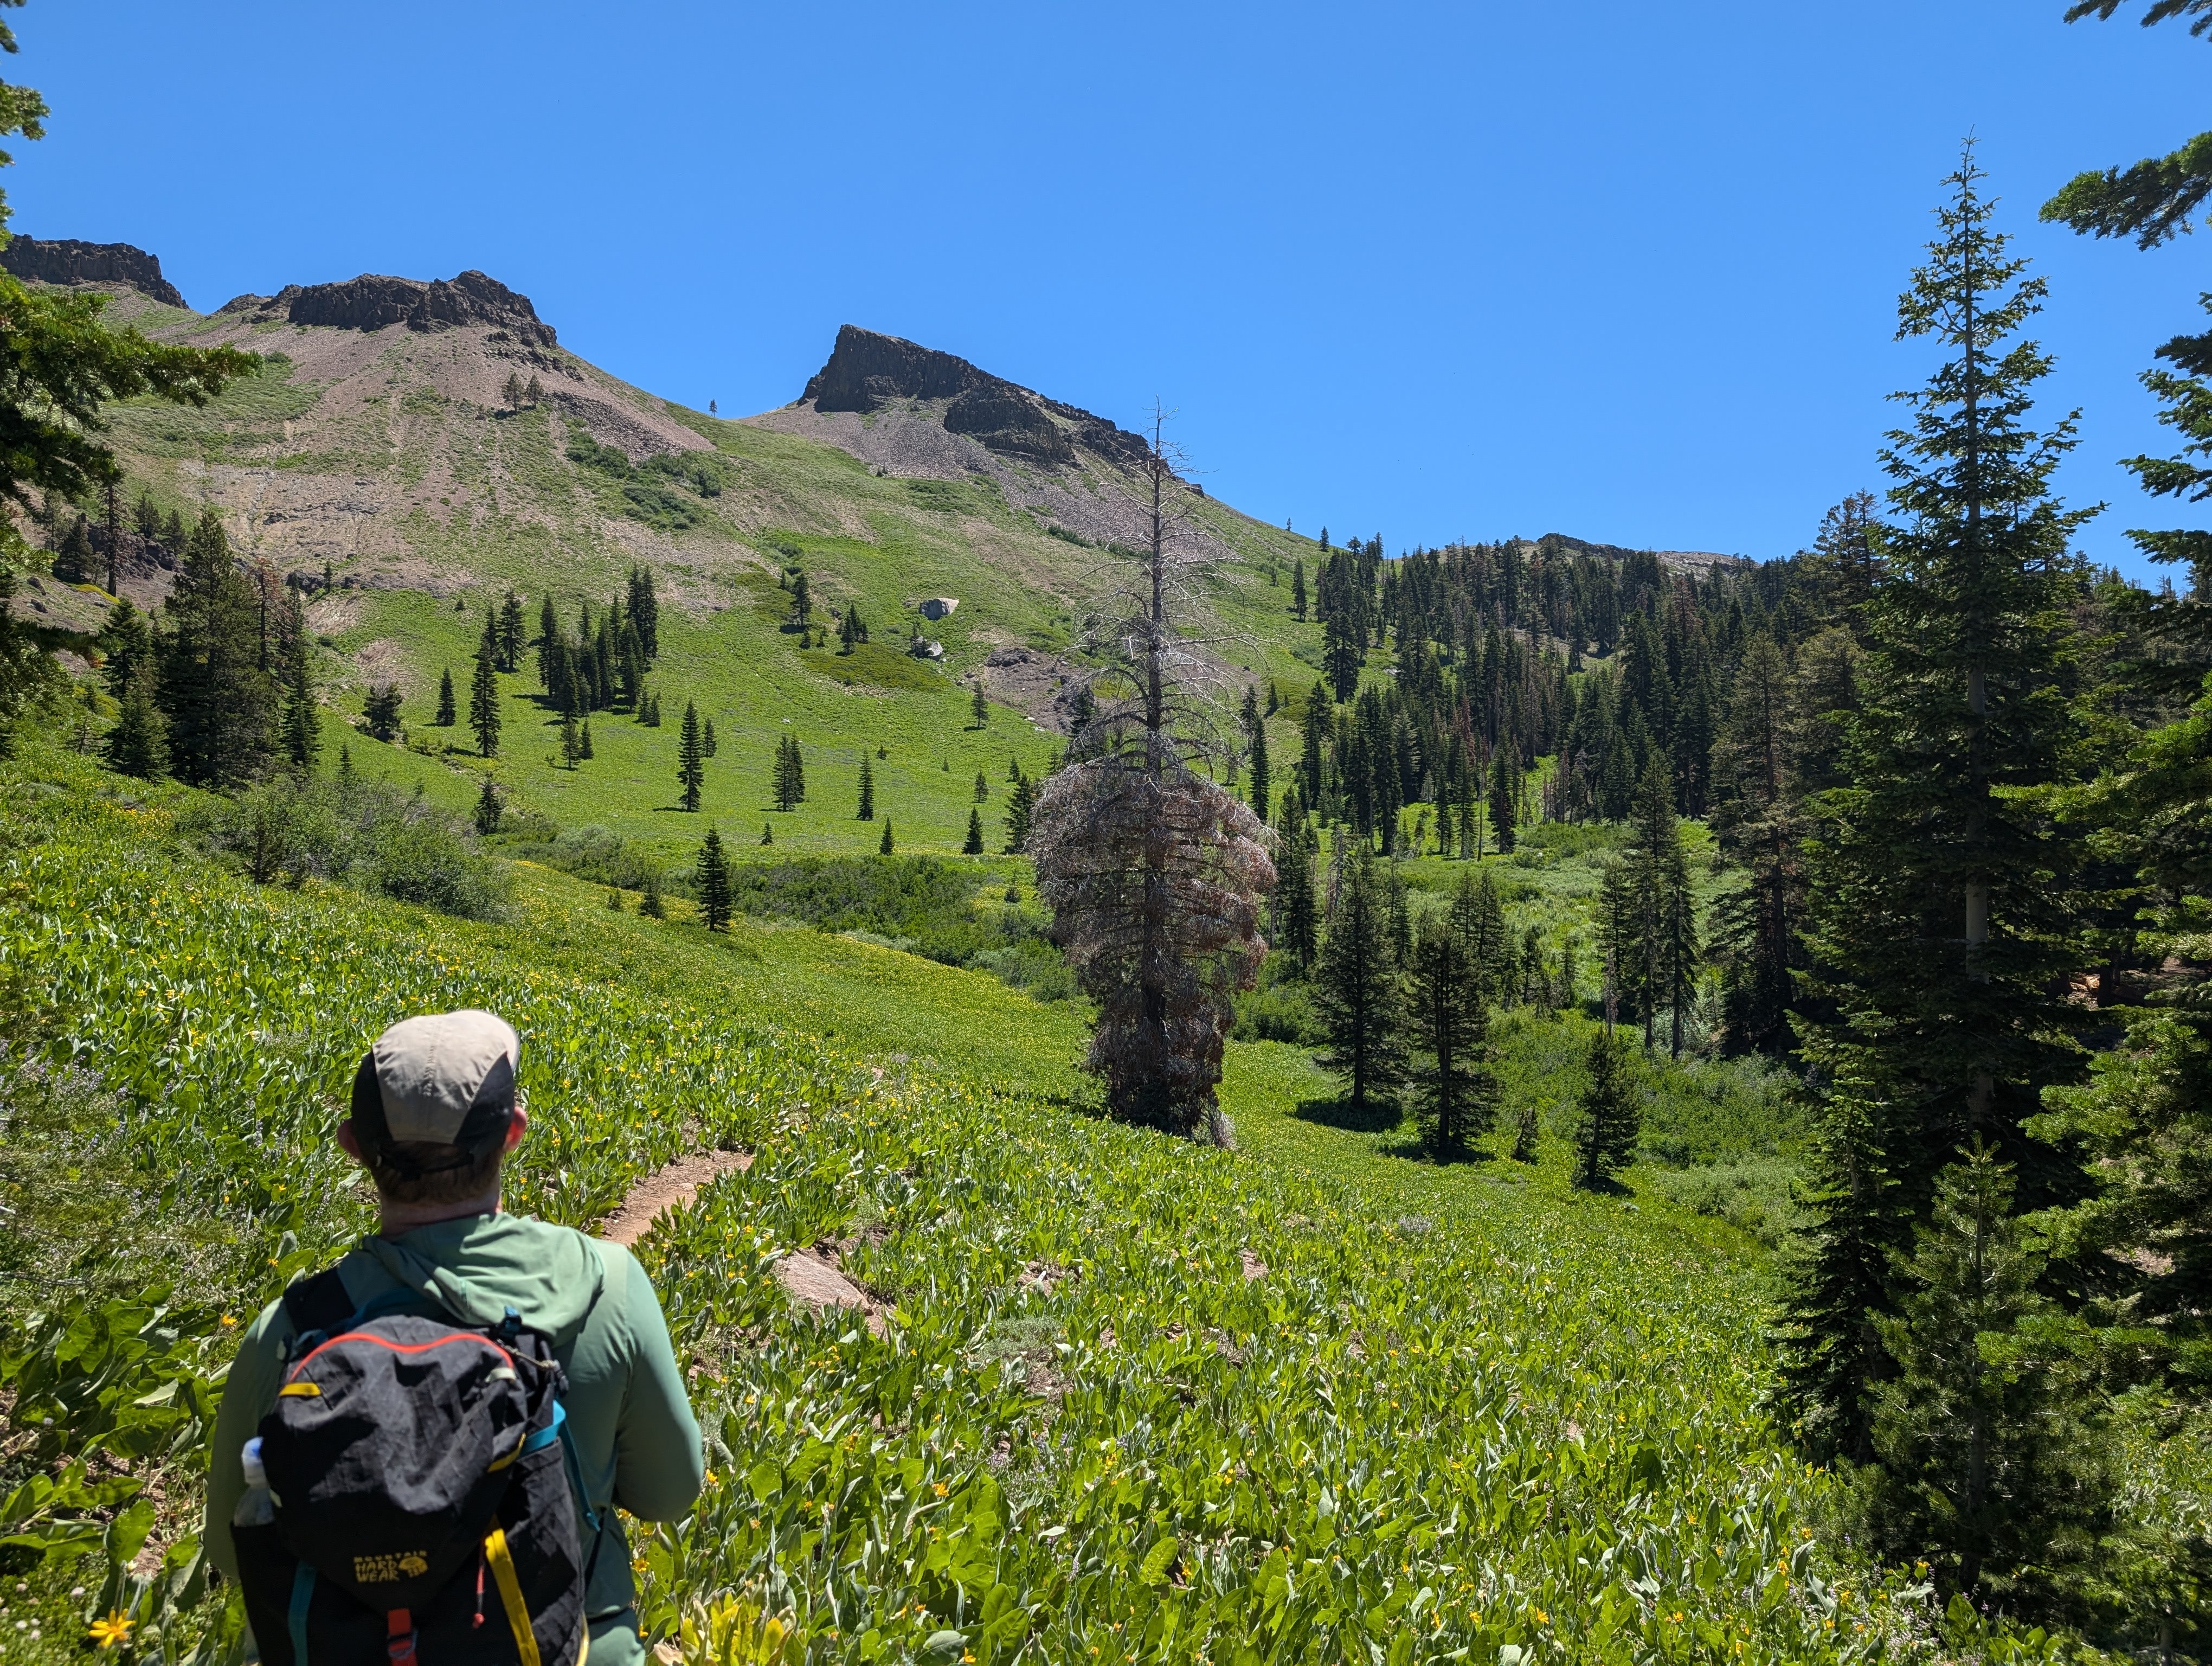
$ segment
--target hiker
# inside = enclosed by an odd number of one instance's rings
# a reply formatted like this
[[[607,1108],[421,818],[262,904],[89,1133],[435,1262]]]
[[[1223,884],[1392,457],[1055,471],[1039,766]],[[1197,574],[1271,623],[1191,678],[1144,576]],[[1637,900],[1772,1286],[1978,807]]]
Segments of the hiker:
[[[337,1143],[370,1173],[378,1194],[380,1226],[323,1275],[295,1285],[252,1322],[228,1377],[212,1441],[204,1541],[215,1566],[239,1578],[241,1549],[277,1529],[233,1524],[235,1512],[257,1519],[245,1450],[287,1395],[313,1395],[312,1346],[293,1359],[295,1335],[324,1332],[337,1351],[349,1326],[419,1327],[422,1335],[458,1337],[495,1364],[503,1339],[521,1366],[526,1346],[547,1347],[565,1376],[565,1391],[532,1414],[540,1438],[481,1467],[495,1469],[560,1433],[570,1481],[556,1500],[565,1516],[574,1491],[577,1559],[554,1576],[567,1584],[572,1633],[579,1567],[591,1666],[629,1666],[641,1660],[629,1551],[613,1506],[649,1521],[678,1517],[699,1494],[703,1475],[702,1441],[653,1288],[626,1248],[501,1209],[501,1159],[523,1140],[528,1119],[514,1080],[520,1046],[514,1030],[489,1012],[463,1011],[410,1018],[387,1028],[360,1064]],[[517,1580],[501,1566],[489,1614],[496,1626]],[[305,1639],[307,1598],[294,1593],[292,1638]],[[475,1576],[476,1625],[483,1625],[485,1578],[480,1563]],[[272,1462],[267,1481],[281,1506],[286,1490]],[[407,1611],[396,1610],[392,1658],[404,1659],[398,1639]],[[258,1627],[263,1658],[272,1656],[267,1624]],[[251,1610],[256,1586],[250,1567],[246,1584]],[[310,1402],[283,1401],[287,1415]],[[514,1369],[483,1373],[514,1381]],[[334,1586],[323,1601],[345,1601]]]

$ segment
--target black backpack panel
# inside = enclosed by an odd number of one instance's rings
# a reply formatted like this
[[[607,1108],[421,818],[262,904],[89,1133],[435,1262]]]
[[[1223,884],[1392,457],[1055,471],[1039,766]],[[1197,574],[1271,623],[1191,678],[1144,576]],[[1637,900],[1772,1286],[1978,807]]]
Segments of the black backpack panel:
[[[584,1582],[570,1446],[559,1397],[565,1383],[546,1339],[514,1317],[487,1331],[411,1316],[352,1313],[331,1272],[287,1292],[287,1306],[303,1327],[276,1406],[258,1430],[276,1517],[266,1525],[233,1527],[246,1602],[262,1659],[274,1666],[460,1666],[460,1662],[576,1666],[585,1648]]]

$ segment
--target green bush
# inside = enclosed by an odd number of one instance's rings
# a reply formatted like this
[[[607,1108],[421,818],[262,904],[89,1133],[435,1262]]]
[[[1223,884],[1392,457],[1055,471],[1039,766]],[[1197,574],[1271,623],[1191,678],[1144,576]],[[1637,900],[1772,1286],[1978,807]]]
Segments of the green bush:
[[[510,855],[561,871],[597,885],[629,891],[643,891],[649,877],[660,870],[663,865],[636,845],[602,828],[588,826],[507,847]],[[664,887],[676,890],[678,886],[664,876]]]

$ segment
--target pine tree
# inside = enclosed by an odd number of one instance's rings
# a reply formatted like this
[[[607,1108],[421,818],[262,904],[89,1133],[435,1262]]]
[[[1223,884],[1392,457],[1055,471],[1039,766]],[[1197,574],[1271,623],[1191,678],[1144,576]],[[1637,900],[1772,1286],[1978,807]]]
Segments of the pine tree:
[[[795,737],[785,735],[780,738],[772,771],[772,791],[776,807],[781,812],[793,811],[805,797],[802,755]]]
[[[1413,1077],[1418,1091],[1422,1138],[1431,1156],[1443,1162],[1462,1154],[1468,1137],[1487,1131],[1495,1117],[1498,1097],[1498,1078],[1491,1069],[1486,1006],[1481,998],[1478,970],[1463,938],[1443,921],[1431,917],[1416,939],[1412,957],[1412,1019],[1418,1054]]]
[[[452,727],[458,721],[453,684],[449,666],[442,670],[434,724],[438,727]]]
[[[969,855],[981,855],[984,852],[984,842],[979,808],[971,807],[969,827],[962,848],[962,854]]]
[[[871,761],[864,753],[861,761],[859,787],[859,798],[856,818],[864,821],[872,820],[874,817],[874,798],[872,772]]]
[[[1578,1101],[1578,1120],[1576,1134],[1576,1184],[1589,1189],[1599,1188],[1633,1161],[1641,1134],[1641,1106],[1620,1049],[1608,1025],[1595,1031],[1585,1060],[1585,1084]]]
[[[1514,1141],[1509,1154],[1513,1162],[1531,1163],[1536,1160],[1539,1134],[1538,1113],[1534,1100],[1523,1100],[1516,1115]]]
[[[265,767],[272,746],[276,689],[261,664],[259,600],[237,567],[219,519],[210,508],[187,540],[173,589],[163,611],[167,624],[159,649],[158,699],[167,723],[171,765],[179,778],[192,785],[233,785],[253,778]]]
[[[52,569],[55,578],[64,584],[77,585],[91,581],[96,558],[89,536],[87,519],[82,516],[72,517],[69,528],[56,553]]]
[[[1271,781],[1264,716],[1258,711],[1256,689],[1248,685],[1243,715],[1249,740],[1249,782],[1248,800],[1263,822],[1269,818]]]
[[[1808,1252],[1794,1265],[1784,1363],[1802,1421],[1834,1450],[1863,1451],[1886,1342],[1866,1347],[1848,1298],[1894,1318],[1908,1290],[1890,1264],[1911,1225],[1929,1219],[1937,1176],[1970,1140],[1983,1140],[2016,1175],[2021,1204],[2033,1209],[2071,1201],[2083,1189],[2080,1167],[2028,1132],[2043,1091],[2074,1070],[2067,1034],[2079,1016],[2064,992],[2079,958],[2070,877],[2080,858],[2039,790],[2064,778],[2075,739],[2066,695],[2074,658],[2066,611],[2079,590],[2067,543],[2082,518],[2051,498],[2049,481],[2074,439],[2070,416],[2041,435],[2025,427],[2033,386],[2051,362],[2032,342],[2008,342],[2040,304],[2044,286],[2007,253],[1970,154],[1951,177],[1938,239],[1900,304],[1901,335],[1936,337],[1952,355],[1908,402],[1914,422],[1883,454],[1899,526],[1885,538],[1889,569],[1860,612],[1869,648],[1860,666],[1860,708],[1844,722],[1853,784],[1825,795],[1820,836],[1808,852],[1810,993],[1826,1012],[1799,1019],[1813,1080],[1825,1085],[1816,1111],[1821,1159]]]
[[[533,406],[543,398],[543,389],[538,377],[533,373],[525,389],[525,399]]]
[[[592,739],[589,721],[586,720],[580,724],[578,756],[580,759],[590,760],[594,755]]]
[[[644,876],[639,912],[643,916],[659,921],[666,916],[663,900],[661,876],[658,867],[648,867]]]
[[[179,511],[173,508],[168,513],[163,526],[161,542],[173,552],[185,550],[188,543],[188,535]]]
[[[500,831],[503,816],[503,806],[494,781],[488,775],[483,779],[472,813],[472,820],[478,835],[488,837]]]
[[[510,368],[502,389],[502,395],[506,403],[510,409],[519,409],[523,397],[523,385],[518,374]]]
[[[759,842],[763,847],[774,845],[774,836],[772,825],[764,822],[761,838]]]
[[[717,744],[714,726],[709,717],[703,721],[702,750],[704,757],[710,759],[716,756]]]
[[[472,679],[470,725],[478,744],[479,756],[487,758],[497,757],[501,722],[495,666],[498,657],[495,623],[488,611],[477,655]]]
[[[161,514],[149,489],[143,489],[133,509],[133,528],[141,538],[149,542],[156,541],[160,537],[162,523]]]
[[[155,668],[149,658],[141,658],[123,691],[117,722],[106,738],[106,755],[109,766],[125,774],[147,780],[155,780],[166,774],[169,764],[166,723],[155,699]]]
[[[700,917],[710,933],[727,931],[732,915],[732,893],[730,865],[717,830],[710,826],[703,839],[696,867],[695,883],[698,898]]]
[[[1302,623],[1306,620],[1308,610],[1308,598],[1305,571],[1302,556],[1294,556],[1294,565],[1291,604],[1294,617]]]
[[[648,664],[657,660],[660,647],[658,634],[658,599],[652,569],[640,565],[632,569],[628,586],[628,615],[641,645]]]
[[[975,778],[974,792],[974,801],[978,804],[988,802],[989,794],[989,784],[985,772],[979,769]]]
[[[562,641],[562,632],[550,591],[541,599],[538,643],[540,684],[557,704],[561,703],[561,690],[556,685],[557,662]]]
[[[1333,1053],[1321,1061],[1325,1067],[1347,1079],[1350,1106],[1356,1114],[1365,1111],[1371,1094],[1387,1091],[1403,1078],[1403,1063],[1399,1033],[1403,1008],[1395,956],[1390,945],[1388,897],[1364,841],[1360,840],[1350,861],[1315,972],[1315,1002]]]
[[[979,730],[987,727],[989,717],[989,705],[980,676],[972,691],[971,706],[972,727]]]
[[[349,744],[342,742],[337,766],[335,773],[334,782],[342,800],[349,797],[356,783],[356,776],[350,756]]]
[[[1319,918],[1313,871],[1315,848],[1313,836],[1302,813],[1291,826],[1279,860],[1277,887],[1273,897],[1277,945],[1289,956],[1296,974],[1303,976],[1313,966],[1318,948]]]
[[[1762,632],[1750,640],[1739,666],[1729,714],[1715,756],[1711,826],[1731,879],[1716,903],[1715,945],[1722,969],[1722,997],[1728,1044],[1732,1049],[1778,1053],[1790,1043],[1786,1023],[1794,996],[1792,974],[1804,964],[1800,939],[1803,902],[1802,819],[1789,769],[1790,689],[1788,666],[1772,640]]]
[[[1510,854],[1516,848],[1516,808],[1522,781],[1521,764],[1516,747],[1510,739],[1501,743],[1493,752],[1487,801],[1491,824],[1500,854]]]
[[[1637,795],[1633,845],[1626,865],[1633,922],[1634,987],[1639,993],[1646,1049],[1652,1047],[1656,1012],[1662,1002],[1670,1012],[1670,1055],[1680,1059],[1690,991],[1700,953],[1693,893],[1678,819],[1674,814],[1664,754],[1655,750]]]
[[[397,685],[390,683],[380,683],[372,686],[366,693],[364,700],[364,719],[369,734],[377,740],[389,744],[398,739],[401,730],[401,711],[404,698]]]
[[[287,760],[296,771],[311,775],[319,759],[321,742],[320,708],[313,677],[312,645],[297,590],[288,592],[280,659],[283,684],[281,728],[283,746]]]
[[[681,808],[687,812],[696,813],[700,808],[702,795],[704,753],[699,717],[695,701],[688,701],[680,729],[678,752],[679,791]]]
[[[574,711],[571,709],[562,713],[561,736],[561,753],[564,766],[573,771],[576,769],[582,757],[580,733]]]
[[[511,674],[520,671],[526,642],[526,629],[521,599],[509,589],[500,608],[498,639],[500,672]]]

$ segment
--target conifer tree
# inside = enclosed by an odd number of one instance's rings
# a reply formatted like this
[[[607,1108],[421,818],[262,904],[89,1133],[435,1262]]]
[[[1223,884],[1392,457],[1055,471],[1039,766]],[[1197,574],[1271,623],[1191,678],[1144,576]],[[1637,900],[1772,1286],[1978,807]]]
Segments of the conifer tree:
[[[519,374],[510,368],[502,389],[502,395],[509,409],[519,409],[523,395],[523,386]]]
[[[979,805],[988,800],[989,785],[985,772],[979,769],[976,775],[974,791],[974,801]]]
[[[1915,1556],[1936,1562],[1942,1587],[2002,1598],[2017,1594],[2049,1595],[2051,1583],[2090,1559],[2108,1524],[2114,1479],[2106,1451],[2081,1414],[2094,1383],[2055,1304],[2036,1289],[2046,1260],[2027,1224],[2013,1214],[2014,1181],[1991,1146],[1975,1135],[1960,1159],[1937,1175],[1926,1220],[1915,1226],[1913,1254],[1896,1260],[1900,1295],[1874,1322],[1892,1367],[1872,1411],[1871,1440],[1875,1461],[1861,1476],[1860,1514],[1880,1549],[1899,1560]]]
[[[578,756],[581,759],[589,761],[594,755],[592,739],[589,722],[587,719],[580,724]]]
[[[1655,751],[1637,794],[1633,844],[1628,863],[1634,924],[1633,944],[1647,1049],[1653,1044],[1656,1013],[1662,1001],[1670,1012],[1670,1055],[1680,1059],[1689,994],[1700,953],[1693,893],[1678,819],[1674,813],[1664,754]]]
[[[2075,739],[2067,696],[2074,655],[2066,612],[2079,588],[2068,540],[2085,516],[2060,508],[2049,483],[2074,437],[2070,416],[2041,435],[2026,427],[2033,387],[2051,361],[2018,334],[2045,293],[1996,231],[1969,149],[1938,212],[1941,234],[1900,303],[1901,336],[1935,337],[1949,353],[1924,388],[1905,396],[1914,417],[1883,454],[1899,526],[1885,537],[1889,569],[1860,612],[1869,649],[1860,664],[1860,708],[1844,722],[1852,784],[1825,794],[1820,836],[1809,847],[1811,991],[1827,1013],[1802,1019],[1805,1056],[1821,1090],[1816,1132],[1821,1158],[1808,1250],[1794,1266],[1784,1364],[1802,1419],[1818,1445],[1847,1453],[1868,1450],[1872,1399],[1902,1334],[1893,1327],[1868,1345],[1865,1313],[1895,1320],[1909,1288],[1891,1263],[1933,1207],[1936,1176],[1974,1139],[2014,1172],[2021,1206],[2044,1208],[2080,1195],[2079,1167],[2028,1132],[2043,1088],[2069,1076],[2075,1012],[2063,992],[2079,958],[2070,879],[2079,858],[2040,790],[2066,777]]]
[[[1576,1134],[1576,1184],[1589,1189],[1599,1188],[1633,1161],[1640,1138],[1641,1107],[1626,1061],[1608,1025],[1594,1031],[1585,1061],[1585,1083],[1578,1101],[1578,1120]]]
[[[1294,557],[1294,565],[1291,604],[1294,617],[1302,623],[1306,620],[1308,610],[1308,598],[1305,572],[1302,555]]]
[[[451,672],[449,667],[441,670],[438,702],[434,723],[438,727],[453,727],[458,720],[454,689]]]
[[[576,769],[582,757],[580,734],[574,710],[569,709],[562,713],[561,736],[561,752],[564,766],[573,771]]]
[[[1481,998],[1478,970],[1463,937],[1444,921],[1431,917],[1417,938],[1412,955],[1412,1020],[1417,1054],[1413,1076],[1417,1089],[1422,1139],[1431,1156],[1443,1162],[1462,1154],[1468,1138],[1487,1131],[1495,1117],[1499,1086],[1490,1064],[1486,1005]]]
[[[158,696],[167,725],[171,765],[179,778],[193,785],[235,785],[261,773],[272,746],[276,690],[261,663],[259,601],[235,563],[218,515],[210,508],[187,540],[174,587],[163,611],[167,626],[160,641]]]
[[[971,706],[972,727],[979,730],[987,727],[989,717],[989,705],[980,676],[972,691]]]
[[[1516,848],[1516,811],[1522,780],[1521,761],[1512,740],[1504,740],[1493,751],[1488,799],[1489,816],[1498,849],[1501,854],[1510,854]]]
[[[1721,965],[1723,1018],[1730,1049],[1778,1053],[1790,1043],[1786,1021],[1794,999],[1793,974],[1804,965],[1801,940],[1803,903],[1802,816],[1795,798],[1789,759],[1790,690],[1788,666],[1772,639],[1762,632],[1750,640],[1740,665],[1725,726],[1716,750],[1711,824],[1731,879],[1716,904],[1715,945]]]
[[[717,830],[710,826],[704,836],[696,866],[695,883],[698,897],[700,917],[710,933],[727,931],[732,915],[732,893],[730,865]]]
[[[520,671],[526,642],[526,629],[521,599],[513,590],[509,590],[501,605],[499,616],[499,671],[511,674]]]
[[[658,633],[658,599],[652,570],[641,565],[632,569],[627,592],[629,618],[636,632],[648,664],[658,660],[659,646]]]
[[[88,535],[87,518],[74,516],[54,557],[52,570],[55,579],[65,584],[83,584],[91,581],[96,556]]]
[[[702,749],[703,757],[709,759],[716,756],[717,744],[714,726],[709,717],[703,721]]]
[[[764,822],[761,838],[759,842],[763,847],[770,846],[774,843],[774,837],[772,825]]]
[[[1302,976],[1313,966],[1318,948],[1319,919],[1313,869],[1315,843],[1303,814],[1291,825],[1278,864],[1278,885],[1273,897],[1277,946],[1288,955],[1295,971]]]
[[[659,921],[666,916],[663,900],[661,874],[657,867],[649,867],[644,876],[639,912],[643,916]]]
[[[404,702],[402,692],[394,684],[386,682],[372,685],[364,696],[364,716],[366,727],[372,738],[388,744],[398,740],[401,728],[401,711]]]
[[[562,629],[550,592],[542,596],[538,640],[538,664],[541,685],[557,704],[561,702],[561,690],[556,685],[557,659],[562,641]]]
[[[1028,845],[1035,808],[1039,794],[1038,783],[1025,775],[1019,775],[1008,796],[1005,823],[1006,837],[1006,854],[1022,854]]]
[[[1244,701],[1243,724],[1248,736],[1249,780],[1248,800],[1262,822],[1268,819],[1272,785],[1264,717],[1259,713],[1255,688],[1248,685]]]
[[[893,855],[895,848],[891,818],[885,817],[878,848],[878,854],[884,856]]]
[[[777,810],[788,812],[804,800],[805,794],[802,756],[796,738],[787,734],[780,738],[772,771],[772,792]]]
[[[488,838],[500,830],[503,817],[503,805],[495,783],[489,775],[483,780],[471,818],[478,834]]]
[[[161,529],[161,515],[149,489],[142,489],[141,496],[133,508],[133,528],[142,539],[150,542],[158,540]]]
[[[1534,1100],[1523,1100],[1516,1115],[1514,1141],[1509,1154],[1512,1161],[1525,1163],[1536,1161],[1539,1132],[1538,1113]]]
[[[334,776],[334,782],[342,800],[349,796],[356,783],[356,775],[351,760],[349,745],[342,741],[338,762]]]
[[[1388,1091],[1403,1079],[1404,1067],[1400,1031],[1404,1006],[1395,954],[1389,941],[1389,896],[1364,840],[1356,840],[1315,973],[1315,1002],[1333,1052],[1321,1061],[1324,1067],[1346,1078],[1352,1110],[1364,1113],[1372,1095]]]
[[[533,406],[543,398],[543,389],[538,377],[533,373],[525,389],[525,399]]]
[[[1508,997],[1510,948],[1501,900],[1491,873],[1485,869],[1471,873],[1463,869],[1447,916],[1449,927],[1463,944],[1473,971],[1476,997],[1485,1004],[1502,1004]]]
[[[971,806],[969,823],[962,849],[963,855],[981,855],[984,852],[984,843],[979,809]]]
[[[680,729],[678,755],[679,795],[682,810],[695,813],[700,809],[703,784],[703,767],[704,755],[699,717],[695,701],[688,701]]]
[[[476,658],[472,679],[470,723],[478,745],[480,756],[488,759],[497,756],[501,723],[495,668],[498,654],[495,623],[488,611]]]
[[[141,658],[132,671],[122,693],[118,720],[106,739],[106,757],[110,766],[119,772],[147,780],[157,780],[167,772],[167,726],[155,699],[155,668],[149,658]]]
[[[874,817],[874,800],[872,762],[864,753],[861,761],[859,787],[859,798],[856,819],[865,821],[872,820]]]
[[[319,757],[321,742],[319,703],[313,684],[310,646],[299,611],[297,594],[294,593],[290,601],[291,627],[286,634],[283,662],[285,680],[282,721],[282,740],[287,761],[299,772],[313,773]]]

